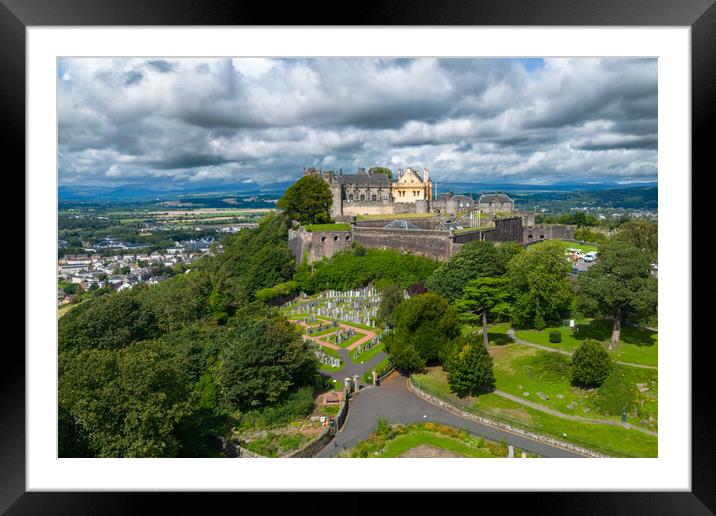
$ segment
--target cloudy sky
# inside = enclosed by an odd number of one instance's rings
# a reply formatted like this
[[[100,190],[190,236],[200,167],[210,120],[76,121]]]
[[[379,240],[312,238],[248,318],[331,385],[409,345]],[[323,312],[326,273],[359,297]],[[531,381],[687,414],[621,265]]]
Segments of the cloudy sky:
[[[430,168],[432,177],[445,181],[478,181],[546,184],[565,181],[651,181],[657,179],[657,60],[651,59],[289,59],[173,58],[109,59],[60,59],[58,67],[59,185],[101,185],[148,184],[178,187],[254,181],[261,184],[298,179],[305,165],[353,173],[357,167]]]

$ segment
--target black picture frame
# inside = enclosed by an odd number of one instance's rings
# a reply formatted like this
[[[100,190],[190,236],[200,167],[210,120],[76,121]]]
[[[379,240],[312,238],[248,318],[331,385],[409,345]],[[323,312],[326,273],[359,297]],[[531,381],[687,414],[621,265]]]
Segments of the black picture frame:
[[[275,4],[214,0],[199,2],[188,0],[0,0],[0,114],[4,163],[15,163],[15,170],[25,170],[25,88],[26,28],[31,26],[138,25],[389,25],[636,26],[691,26],[692,116],[692,169],[705,174],[713,144],[706,129],[714,123],[716,82],[716,0],[543,0],[521,1],[515,0],[430,2],[421,0],[384,2],[380,4],[346,4],[339,10],[336,4],[316,2]],[[510,494],[509,508],[529,507],[531,513],[574,514],[712,514],[716,507],[716,481],[714,440],[710,431],[714,426],[712,386],[708,369],[710,341],[692,347],[692,492],[618,492]],[[107,493],[25,493],[25,356],[23,348],[5,341],[0,379],[0,512],[7,510],[7,514],[118,514],[151,512],[146,499],[160,498],[162,504],[175,504],[187,513],[194,507],[185,494]],[[692,301],[694,311],[709,309]],[[18,181],[17,191],[25,191],[23,181]],[[694,229],[701,223],[693,216]],[[684,335],[686,346],[692,337]],[[349,507],[353,504],[345,497],[344,502]]]

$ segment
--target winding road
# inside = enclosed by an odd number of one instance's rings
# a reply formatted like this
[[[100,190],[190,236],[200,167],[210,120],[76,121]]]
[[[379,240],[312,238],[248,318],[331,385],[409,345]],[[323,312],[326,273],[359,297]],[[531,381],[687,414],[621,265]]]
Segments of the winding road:
[[[336,435],[335,439],[315,456],[324,458],[335,457],[345,449],[349,449],[368,437],[375,429],[378,418],[384,418],[389,422],[395,424],[405,424],[423,421],[431,421],[463,429],[473,434],[495,441],[504,441],[513,446],[545,457],[562,458],[580,458],[584,456],[574,452],[547,444],[473,421],[459,416],[426,401],[409,391],[406,385],[407,378],[394,372],[381,383],[380,387],[366,387],[351,399],[348,416],[342,428]],[[340,372],[346,376],[345,371]]]

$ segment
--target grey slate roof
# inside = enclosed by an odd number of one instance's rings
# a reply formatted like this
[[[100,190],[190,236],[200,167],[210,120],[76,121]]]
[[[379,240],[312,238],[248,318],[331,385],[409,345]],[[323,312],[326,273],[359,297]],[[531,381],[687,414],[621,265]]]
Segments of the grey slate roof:
[[[479,199],[477,203],[514,203],[514,201],[505,194],[497,193],[499,194],[482,194]]]
[[[410,222],[403,220],[394,220],[386,225],[383,229],[420,229]]]
[[[384,174],[362,175],[355,174],[355,175],[342,174],[334,176],[341,186],[348,185],[354,185],[364,187],[390,187],[393,181]]]

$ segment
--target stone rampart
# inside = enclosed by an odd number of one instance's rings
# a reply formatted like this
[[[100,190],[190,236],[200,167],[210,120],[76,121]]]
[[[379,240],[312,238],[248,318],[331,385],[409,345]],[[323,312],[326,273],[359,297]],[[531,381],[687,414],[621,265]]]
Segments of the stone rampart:
[[[415,230],[393,229],[365,227],[354,227],[353,232],[354,242],[369,248],[386,249],[391,249],[403,252],[407,252],[440,261],[447,261],[453,255],[453,248],[452,237],[448,231],[430,230],[419,229]]]
[[[301,227],[299,230],[289,230],[288,239],[288,244],[296,261],[296,265],[300,265],[305,259],[310,263],[319,260],[324,257],[329,258],[350,246],[353,238],[351,231],[318,231],[310,232]]]
[[[525,244],[541,240],[558,239],[565,239],[570,240],[574,239],[574,234],[576,230],[576,226],[572,225],[556,224],[538,224],[540,225],[528,226],[522,226],[522,242]]]

